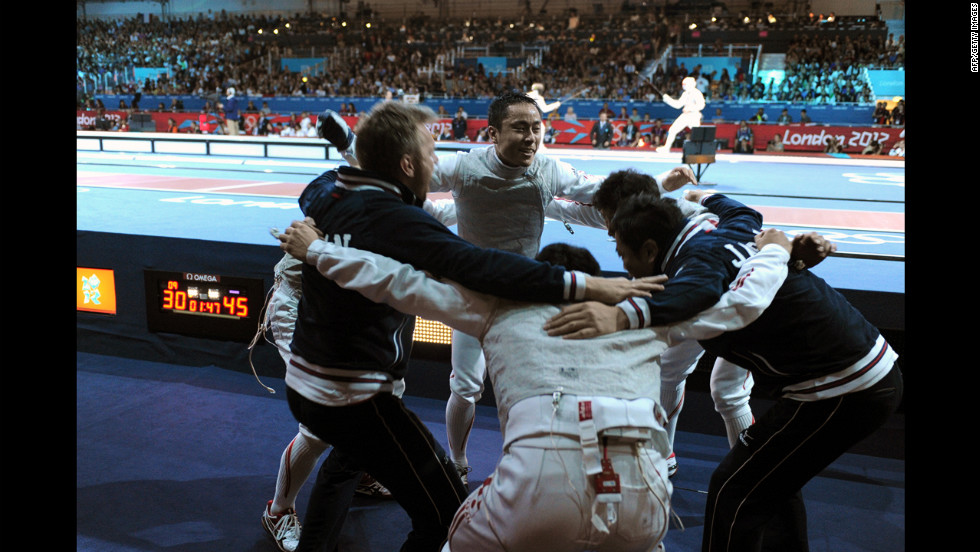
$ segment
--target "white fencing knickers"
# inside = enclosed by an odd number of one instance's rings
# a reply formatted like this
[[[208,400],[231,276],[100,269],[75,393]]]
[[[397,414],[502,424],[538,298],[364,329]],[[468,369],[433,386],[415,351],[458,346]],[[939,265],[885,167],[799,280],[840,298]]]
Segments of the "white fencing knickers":
[[[565,395],[555,413],[551,396],[530,397],[511,407],[505,430],[504,453],[494,472],[464,502],[455,516],[444,552],[502,551],[513,552],[581,552],[649,552],[662,540],[667,530],[672,488],[667,476],[666,462],[662,453],[666,440],[663,430],[654,413],[655,403],[647,398],[631,401],[602,397],[578,397]],[[619,493],[598,493],[591,464],[606,459],[618,478]],[[580,400],[590,399],[595,417],[589,424],[579,421]],[[606,424],[639,419],[640,427],[602,429]],[[601,412],[605,404],[620,408],[609,417],[602,417]]]
[[[700,126],[702,118],[701,111],[693,111],[691,112],[684,112],[675,119],[669,128],[665,143],[662,145],[670,148],[679,133],[684,129],[689,127],[694,128]]]

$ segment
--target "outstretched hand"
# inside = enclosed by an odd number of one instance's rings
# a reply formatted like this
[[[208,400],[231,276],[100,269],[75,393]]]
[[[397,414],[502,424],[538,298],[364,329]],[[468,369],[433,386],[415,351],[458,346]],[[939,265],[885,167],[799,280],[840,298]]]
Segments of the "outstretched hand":
[[[635,279],[630,279],[623,277],[614,278],[596,277],[591,277],[586,281],[585,300],[596,301],[607,304],[613,305],[630,297],[649,297],[653,291],[663,291],[663,284],[667,279],[666,274]]]
[[[698,182],[694,172],[691,168],[684,166],[673,168],[663,179],[661,184],[665,191],[673,191],[681,188],[689,183],[696,186]]]

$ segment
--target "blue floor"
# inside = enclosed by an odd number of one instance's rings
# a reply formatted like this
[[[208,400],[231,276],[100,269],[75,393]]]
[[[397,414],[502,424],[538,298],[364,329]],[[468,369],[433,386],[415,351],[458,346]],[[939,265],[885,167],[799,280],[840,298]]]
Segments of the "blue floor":
[[[281,452],[297,428],[286,404],[282,379],[262,379],[278,393],[271,395],[251,375],[213,367],[191,367],[83,353],[77,353],[76,456],[77,552],[275,552],[276,548],[259,523],[262,507],[272,496]],[[905,460],[847,453],[804,488],[812,552],[900,552],[905,550]],[[673,525],[664,542],[669,552],[699,551],[705,494],[710,474],[728,449],[725,437],[684,431],[686,417],[717,414],[691,406],[682,413],[675,445],[680,467],[674,479],[673,507],[685,529]],[[409,526],[407,517],[394,502],[358,498],[344,531],[343,552],[389,552],[397,549]],[[502,445],[494,408],[480,406],[470,441],[471,482],[481,482],[494,468]],[[405,403],[416,412],[445,448],[444,401],[408,395]],[[301,512],[308,498],[308,484],[297,501]]]

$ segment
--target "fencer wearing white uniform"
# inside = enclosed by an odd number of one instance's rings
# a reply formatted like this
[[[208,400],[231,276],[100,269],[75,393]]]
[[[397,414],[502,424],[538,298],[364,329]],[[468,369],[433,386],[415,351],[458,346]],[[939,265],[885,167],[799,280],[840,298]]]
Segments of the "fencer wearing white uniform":
[[[499,157],[494,145],[441,158],[435,169],[430,192],[450,192],[456,202],[458,235],[477,246],[499,249],[532,257],[537,254],[549,206],[557,201],[563,201],[566,213],[560,220],[602,228],[605,222],[589,202],[603,178],[579,172],[568,164],[538,154],[528,167],[506,165]],[[449,452],[460,469],[465,482],[469,464],[466,455],[468,436],[475,414],[475,405],[482,396],[486,371],[483,353],[477,340],[461,332],[453,331],[451,393],[447,405],[446,417]],[[573,209],[581,212],[580,218],[573,215]]]
[[[538,154],[528,167],[511,167],[501,161],[493,145],[441,158],[435,169],[430,192],[451,192],[456,204],[459,236],[480,247],[499,249],[532,257],[537,254],[546,218],[598,228],[605,228],[605,222],[601,215],[590,203],[603,177],[585,174],[566,163]],[[468,436],[475,414],[475,404],[482,396],[486,374],[485,360],[478,341],[464,332],[453,331],[452,371],[446,417],[449,453],[460,468],[465,480],[468,463],[466,455]],[[670,170],[656,177],[663,193],[663,182]]]
[[[561,101],[549,102],[544,98],[541,92],[544,90],[544,85],[540,83],[534,83],[531,88],[531,90],[527,95],[534,100],[542,114],[546,115],[551,112],[559,108],[561,104]]]
[[[712,336],[750,324],[768,306],[787,273],[788,245],[767,244],[743,266],[729,293],[694,320],[672,326],[616,333],[594,339],[570,340],[548,337],[542,326],[560,308],[555,305],[519,303],[472,292],[452,282],[439,281],[414,268],[391,259],[318,240],[309,246],[306,260],[337,284],[401,311],[439,321],[478,337],[484,345],[489,373],[495,389],[503,440],[503,455],[492,475],[464,501],[453,521],[445,551],[573,552],[584,551],[650,552],[667,532],[672,487],[667,476],[665,458],[668,448],[659,404],[659,356],[671,342]]]
[[[702,116],[701,112],[705,106],[705,100],[703,94],[697,89],[695,79],[687,77],[682,80],[683,91],[679,99],[674,99],[668,95],[663,95],[663,101],[675,109],[681,109],[682,113],[675,119],[669,128],[665,143],[657,148],[657,152],[669,152],[676,137],[683,129],[700,126]]]

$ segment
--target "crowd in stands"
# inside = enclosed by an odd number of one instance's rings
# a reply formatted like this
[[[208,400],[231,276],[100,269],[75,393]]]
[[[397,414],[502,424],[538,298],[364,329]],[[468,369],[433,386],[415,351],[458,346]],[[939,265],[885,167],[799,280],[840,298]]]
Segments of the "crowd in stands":
[[[876,125],[905,126],[905,100],[901,99],[896,102],[895,106],[889,110],[887,106],[887,102],[877,102],[875,110],[872,115],[872,123]]]
[[[105,110],[105,106],[91,98],[93,93],[135,96],[130,106],[122,99],[117,109],[129,113],[154,107],[137,104],[141,95],[194,95],[208,99],[202,112],[219,113],[225,89],[234,87],[244,96],[390,97],[414,93],[426,98],[466,98],[489,99],[510,88],[529,90],[532,83],[542,83],[549,98],[575,96],[590,99],[659,101],[663,92],[678,97],[682,78],[692,76],[708,101],[813,103],[873,102],[869,84],[861,76],[861,68],[904,67],[905,37],[881,39],[882,33],[840,37],[805,31],[813,26],[804,21],[786,53],[786,78],[777,85],[739,70],[732,74],[673,64],[645,76],[642,71],[670,45],[679,43],[683,17],[668,17],[662,10],[591,19],[565,14],[531,19],[525,14],[513,24],[499,19],[436,22],[419,15],[399,24],[379,23],[367,29],[315,14],[298,14],[292,17],[214,14],[164,20],[142,18],[77,20],[77,63],[81,109]],[[507,55],[515,43],[540,51],[540,61],[509,73],[489,74],[477,63],[463,63],[459,56],[463,47],[482,47],[488,55]],[[302,57],[309,51],[330,58],[329,67],[312,75],[291,71],[279,65],[279,58]],[[256,134],[304,135],[302,116],[278,127],[263,120]],[[904,125],[904,101],[892,110],[875,109],[874,124]],[[166,67],[170,72],[140,81],[126,78],[137,67]],[[654,132],[627,138],[629,145],[647,146],[662,140]],[[570,106],[551,112],[550,118],[577,119]],[[182,112],[184,108],[176,98],[169,106],[157,105],[156,111]],[[84,75],[99,76],[100,87],[83,83]],[[342,109],[346,116],[360,113],[353,102]],[[719,42],[707,48],[706,55],[726,48]],[[455,140],[465,131],[463,123],[451,131]],[[243,111],[269,112],[250,103]],[[584,113],[577,116],[594,120],[598,113]],[[636,112],[628,118],[635,124],[642,120]],[[275,29],[282,33],[269,39]]]
[[[115,82],[100,93],[191,94],[205,96],[233,85],[247,96],[384,96],[387,92],[420,93],[427,97],[490,98],[509,88],[528,89],[533,82],[544,83],[547,95],[558,98],[578,91],[583,98],[658,100],[660,91],[678,95],[681,78],[694,75],[708,100],[833,103],[869,101],[870,90],[859,77],[861,67],[904,65],[904,38],[883,40],[865,34],[863,39],[822,38],[801,33],[787,51],[787,78],[778,86],[753,79],[743,71],[703,74],[699,67],[661,67],[648,79],[640,73],[667,45],[679,42],[680,22],[657,12],[580,23],[573,18],[555,16],[540,23],[492,21],[437,22],[422,18],[398,25],[380,24],[368,30],[337,26],[338,21],[311,14],[289,17],[288,40],[266,39],[274,28],[286,31],[286,18],[228,14],[167,20],[77,20],[77,65],[80,75],[125,74],[134,67],[168,67],[171,74],[138,82]],[[519,72],[486,75],[480,65],[451,62],[460,45],[485,46],[491,54],[504,51],[509,43],[537,46],[544,50],[539,64],[526,66]],[[312,48],[315,41],[323,54],[330,52],[330,68],[320,74],[304,75],[268,62],[292,55],[294,49]]]

